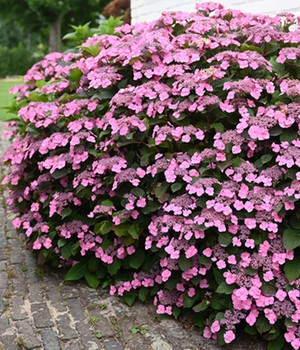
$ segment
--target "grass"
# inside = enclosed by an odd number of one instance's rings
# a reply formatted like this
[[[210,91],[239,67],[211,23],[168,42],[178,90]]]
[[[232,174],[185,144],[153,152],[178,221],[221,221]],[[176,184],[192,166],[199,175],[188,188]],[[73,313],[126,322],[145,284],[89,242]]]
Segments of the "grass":
[[[13,78],[9,79],[0,79],[0,119],[4,119],[1,117],[8,117],[13,115],[9,114],[6,110],[1,108],[8,106],[11,102],[13,98],[13,95],[9,94],[9,89],[14,86],[22,83],[22,80],[19,78]]]

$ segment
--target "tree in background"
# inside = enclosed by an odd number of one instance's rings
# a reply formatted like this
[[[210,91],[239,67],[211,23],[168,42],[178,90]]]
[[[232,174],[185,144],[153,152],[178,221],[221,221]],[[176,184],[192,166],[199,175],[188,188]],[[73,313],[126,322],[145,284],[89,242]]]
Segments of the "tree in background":
[[[0,0],[0,22],[2,26],[6,23],[14,23],[16,28],[21,29],[22,34],[14,41],[14,46],[17,46],[19,42],[24,40],[24,33],[27,33],[27,40],[33,37],[41,36],[47,42],[48,48],[48,52],[60,51],[61,35],[67,32],[68,28],[68,24],[82,24],[88,21],[92,22],[96,20],[103,8],[110,0],[13,0],[9,1],[5,0]]]

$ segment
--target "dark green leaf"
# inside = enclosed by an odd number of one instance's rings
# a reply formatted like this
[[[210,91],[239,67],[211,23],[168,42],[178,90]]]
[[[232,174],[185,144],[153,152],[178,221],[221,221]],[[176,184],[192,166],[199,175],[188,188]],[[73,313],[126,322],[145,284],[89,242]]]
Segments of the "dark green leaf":
[[[128,292],[130,293],[126,293],[125,298],[125,302],[130,306],[132,306],[135,301],[136,297],[136,294],[133,292]]]
[[[67,175],[68,173],[68,172],[67,168],[62,168],[64,169],[59,169],[55,171],[52,175],[53,178],[58,179],[59,179]]]
[[[181,183],[175,183],[171,185],[171,189],[173,193],[174,193],[180,190],[183,186],[183,184]]]
[[[129,234],[129,230],[130,224],[128,223],[122,223],[114,227],[114,231],[117,236],[119,237],[128,236]]]
[[[139,299],[143,302],[146,301],[149,294],[149,290],[147,288],[143,287],[142,286],[139,290],[138,295]]]
[[[216,292],[222,294],[232,294],[233,290],[235,289],[234,285],[229,285],[225,282],[220,283],[217,289]]]
[[[66,280],[64,281],[74,281],[79,280],[84,276],[87,271],[87,264],[82,262],[71,267],[67,273],[64,279]]]
[[[251,326],[247,325],[244,329],[245,332],[250,335],[254,335],[257,334],[257,331],[255,327],[253,326]]]
[[[285,342],[283,336],[280,336],[275,339],[269,342],[268,341],[267,350],[280,350],[284,348]]]
[[[283,234],[283,239],[284,247],[288,250],[292,250],[300,246],[300,230],[296,230],[288,228],[288,229],[285,230]]]
[[[68,243],[61,248],[61,252],[62,256],[66,259],[68,259],[73,255],[72,251],[74,243],[72,242],[70,242]]]
[[[267,283],[265,282],[263,283],[261,288],[264,294],[264,295],[269,296],[274,296],[276,294],[277,290],[276,286],[274,284],[270,283]]]
[[[223,247],[227,247],[231,244],[232,240],[232,234],[228,233],[219,233],[218,236],[218,240],[219,244]]]
[[[67,242],[67,241],[63,239],[59,239],[57,242],[57,246],[60,248],[64,246]]]
[[[182,271],[187,271],[192,265],[192,261],[191,259],[187,259],[185,256],[181,256],[178,261],[178,265]]]
[[[94,226],[94,232],[95,234],[99,234],[104,235],[110,232],[112,228],[112,223],[106,220],[99,223]]]
[[[270,330],[271,326],[269,322],[265,317],[261,315],[257,320],[256,323],[256,327],[259,333],[262,334]]]
[[[203,255],[201,257],[200,255],[199,262],[204,265],[208,265],[212,263],[210,258],[207,257]]]
[[[271,57],[270,62],[272,64],[272,68],[273,72],[274,72],[280,77],[284,75],[285,73],[285,69],[284,65],[278,62],[277,63],[277,58],[278,57],[275,56]]]
[[[131,268],[137,269],[141,267],[145,259],[145,254],[143,250],[139,249],[134,254],[129,257],[129,264]]]
[[[295,258],[291,261],[286,261],[284,267],[284,269],[285,275],[289,282],[293,281],[300,277],[300,258]]]
[[[262,164],[268,163],[271,159],[272,161],[273,155],[269,154],[266,154],[262,156],[260,160],[261,160]]]
[[[114,275],[118,272],[121,267],[121,262],[119,260],[115,260],[112,264],[108,265],[107,267],[109,274],[113,276]]]
[[[194,297],[190,297],[186,295],[184,297],[184,307],[189,309],[192,308],[193,304],[194,305],[198,298],[198,297],[196,294]]]
[[[85,279],[88,284],[91,288],[95,288],[95,289],[99,286],[100,282],[100,281],[95,275],[90,272],[86,272],[84,276]]]
[[[138,239],[140,234],[142,231],[142,230],[139,225],[135,223],[135,224],[130,225],[128,232],[131,237],[136,240]]]
[[[68,216],[72,213],[72,209],[70,208],[66,208],[62,210],[61,214],[60,214],[63,219]]]
[[[206,300],[202,300],[201,303],[198,304],[193,307],[193,311],[197,313],[201,312],[207,309],[210,303],[209,301],[205,299]]]

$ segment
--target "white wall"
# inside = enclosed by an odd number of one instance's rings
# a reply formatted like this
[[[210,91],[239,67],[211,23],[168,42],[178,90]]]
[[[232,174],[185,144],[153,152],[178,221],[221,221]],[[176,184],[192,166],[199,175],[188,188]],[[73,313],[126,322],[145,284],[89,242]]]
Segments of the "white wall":
[[[163,10],[174,10],[192,12],[195,8],[195,3],[207,2],[208,0],[202,1],[204,0],[131,0],[131,5],[132,23],[134,23],[153,20],[158,18]],[[225,7],[230,8],[239,9],[245,12],[268,14],[274,14],[282,12],[291,12],[300,16],[300,0],[217,0],[219,1],[211,0],[217,2],[222,3]]]

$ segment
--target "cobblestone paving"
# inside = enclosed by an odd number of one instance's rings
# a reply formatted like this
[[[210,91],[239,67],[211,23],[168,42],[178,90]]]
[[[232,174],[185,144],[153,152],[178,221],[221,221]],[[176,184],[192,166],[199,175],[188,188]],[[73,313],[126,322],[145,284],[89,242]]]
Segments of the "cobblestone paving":
[[[83,283],[69,284],[64,283],[62,274],[48,269],[42,269],[30,252],[26,248],[23,237],[17,234],[11,224],[11,219],[5,204],[5,193],[2,189],[0,199],[0,350],[34,349],[39,350],[98,350],[216,350],[220,348],[199,336],[196,329],[192,328],[189,322],[183,319],[176,321],[172,319],[163,320],[155,318],[154,307],[150,304],[137,304],[130,308],[101,289],[93,290]],[[263,345],[239,342],[233,349],[263,349]],[[6,145],[2,137],[1,144],[2,150]]]

